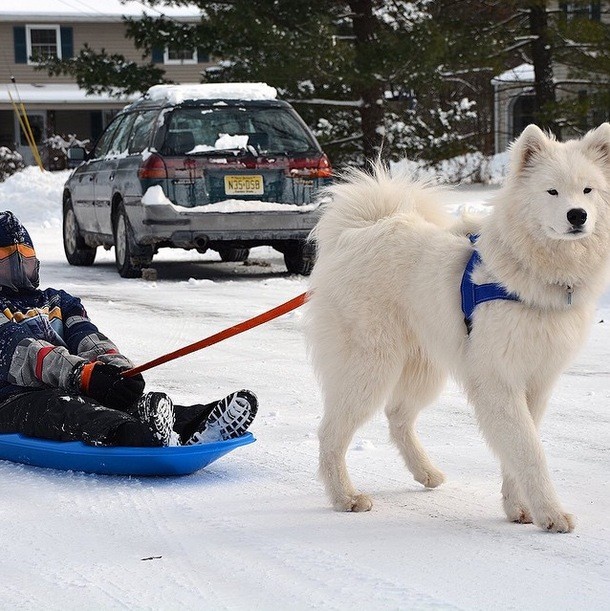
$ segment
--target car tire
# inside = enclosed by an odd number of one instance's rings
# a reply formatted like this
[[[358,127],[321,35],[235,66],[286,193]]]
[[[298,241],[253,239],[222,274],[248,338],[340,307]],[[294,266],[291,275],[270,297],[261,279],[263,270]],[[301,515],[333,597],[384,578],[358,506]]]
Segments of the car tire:
[[[219,248],[218,252],[222,261],[225,262],[242,262],[247,260],[251,251],[247,248]]]
[[[287,270],[290,273],[308,276],[312,271],[315,261],[315,245],[310,242],[303,241],[295,244],[291,244],[284,249],[284,259]]]
[[[64,199],[62,231],[64,251],[67,259],[70,265],[79,266],[91,266],[94,262],[96,256],[97,248],[88,246],[81,235],[73,208],[70,195]]]
[[[119,275],[124,278],[136,278],[141,276],[142,268],[148,266],[152,260],[153,254],[152,247],[138,245],[133,236],[133,232],[125,211],[124,205],[120,202],[113,223],[113,229],[115,253],[115,262]]]

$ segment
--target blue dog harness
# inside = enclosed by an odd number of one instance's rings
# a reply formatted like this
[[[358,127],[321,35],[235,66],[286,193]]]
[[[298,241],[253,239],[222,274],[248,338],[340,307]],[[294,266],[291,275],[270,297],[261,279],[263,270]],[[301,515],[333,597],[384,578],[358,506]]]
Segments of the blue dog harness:
[[[467,264],[462,278],[461,285],[462,310],[464,314],[464,319],[468,334],[472,331],[472,316],[475,308],[478,304],[493,300],[501,299],[517,301],[520,299],[516,295],[507,291],[505,287],[498,283],[476,284],[472,281],[472,273],[475,267],[481,260],[478,252],[475,248]],[[469,239],[474,245],[479,235],[469,235]]]

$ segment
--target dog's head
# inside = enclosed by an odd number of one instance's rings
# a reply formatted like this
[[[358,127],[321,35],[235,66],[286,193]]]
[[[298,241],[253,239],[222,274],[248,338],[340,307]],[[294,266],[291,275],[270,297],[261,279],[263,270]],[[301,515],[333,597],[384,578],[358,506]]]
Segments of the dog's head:
[[[606,227],[610,221],[610,123],[605,123],[588,133],[580,140],[557,142],[553,136],[546,134],[534,125],[529,125],[511,147],[511,171],[509,179],[518,192],[520,209],[512,212],[528,216],[526,221],[535,224],[537,231],[541,231],[545,237],[554,240],[579,240],[592,234],[599,222]]]

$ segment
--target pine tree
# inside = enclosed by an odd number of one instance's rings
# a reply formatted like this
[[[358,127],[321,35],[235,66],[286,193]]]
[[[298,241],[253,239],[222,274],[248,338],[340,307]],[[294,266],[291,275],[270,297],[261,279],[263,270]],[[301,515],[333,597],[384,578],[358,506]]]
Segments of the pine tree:
[[[160,68],[151,63],[143,65],[127,60],[120,54],[108,54],[104,48],[97,53],[86,42],[77,56],[68,60],[61,61],[56,57],[47,57],[41,63],[51,76],[65,74],[75,77],[79,87],[93,94],[108,93],[115,96],[142,92],[163,80],[164,71]]]
[[[433,0],[347,0],[262,0],[254,3],[249,0],[214,1],[198,0],[194,3],[202,9],[202,20],[195,25],[183,24],[164,17],[128,20],[128,34],[146,56],[157,46],[195,47],[223,60],[204,76],[205,80],[264,81],[278,88],[282,97],[291,101],[314,128],[335,159],[347,158],[359,162],[379,156],[441,156],[459,141],[459,131],[452,126],[471,116],[469,101],[435,94],[442,89],[442,76],[438,69],[443,50],[442,34],[433,24],[430,13]],[[74,74],[88,91],[124,90],[125,83],[144,91],[153,79],[162,80],[162,75],[151,72],[151,65],[139,70],[119,56],[109,58],[104,51],[97,55],[88,47],[76,60],[51,63],[46,67],[55,73],[61,71]],[[111,60],[122,67],[114,81]],[[174,0],[173,4],[194,4],[181,0]]]
[[[221,66],[206,75],[206,80],[262,80],[278,88],[284,97],[294,102],[303,115],[316,126],[324,141],[340,156],[375,158],[382,152],[387,156],[396,150],[394,133],[388,140],[386,123],[388,116],[387,91],[392,83],[400,84],[403,91],[411,90],[406,73],[422,73],[428,51],[437,43],[425,45],[425,38],[417,36],[417,28],[428,18],[425,9],[431,0],[418,0],[414,2],[370,0],[269,0],[258,2],[239,0],[214,2],[198,0],[205,18],[193,32],[199,44],[212,54],[224,58]],[[147,19],[129,22],[129,31],[137,45],[145,49],[163,45],[180,35],[181,27],[166,20]]]
[[[508,0],[503,8],[512,10],[510,16],[498,25],[502,30],[499,36],[505,41],[513,41],[501,52],[509,68],[524,61],[532,64],[534,71],[534,117],[537,124],[552,131],[561,136],[562,130],[567,135],[574,131],[582,131],[596,125],[609,115],[610,109],[608,90],[610,79],[610,19],[603,20],[601,16],[610,14],[610,3],[598,0],[576,0],[568,3],[554,0]]]
[[[610,56],[609,25],[590,19],[592,5],[600,14],[608,2],[571,2],[569,7],[551,0],[243,0],[165,0],[172,5],[197,5],[201,10],[201,21],[189,25],[161,16],[126,20],[128,35],[146,57],[157,47],[195,48],[221,60],[202,77],[206,81],[263,81],[277,88],[283,98],[292,102],[318,135],[334,162],[364,163],[364,159],[409,157],[435,160],[471,150],[492,150],[493,118],[491,79],[502,71],[526,61],[535,66],[535,119],[542,127],[588,126],[596,108],[607,111]],[[56,74],[63,72],[76,76],[79,85],[91,92],[143,91],[165,78],[162,69],[151,64],[137,65],[120,56],[85,47],[75,59],[64,61],[50,60],[46,68]],[[568,77],[557,79],[557,65],[566,66]],[[578,94],[578,79],[589,94]],[[577,94],[566,97],[567,87]],[[143,0],[144,4],[154,5],[156,0]]]

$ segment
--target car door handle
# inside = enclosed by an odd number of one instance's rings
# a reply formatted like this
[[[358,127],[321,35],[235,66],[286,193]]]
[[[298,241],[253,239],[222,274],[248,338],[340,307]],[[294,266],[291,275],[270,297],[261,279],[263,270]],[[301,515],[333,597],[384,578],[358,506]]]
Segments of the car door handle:
[[[89,181],[91,181],[95,180],[95,175],[91,174],[89,177]]]
[[[110,173],[109,180],[109,181],[113,181],[115,177],[115,175],[113,172],[111,175]]]

